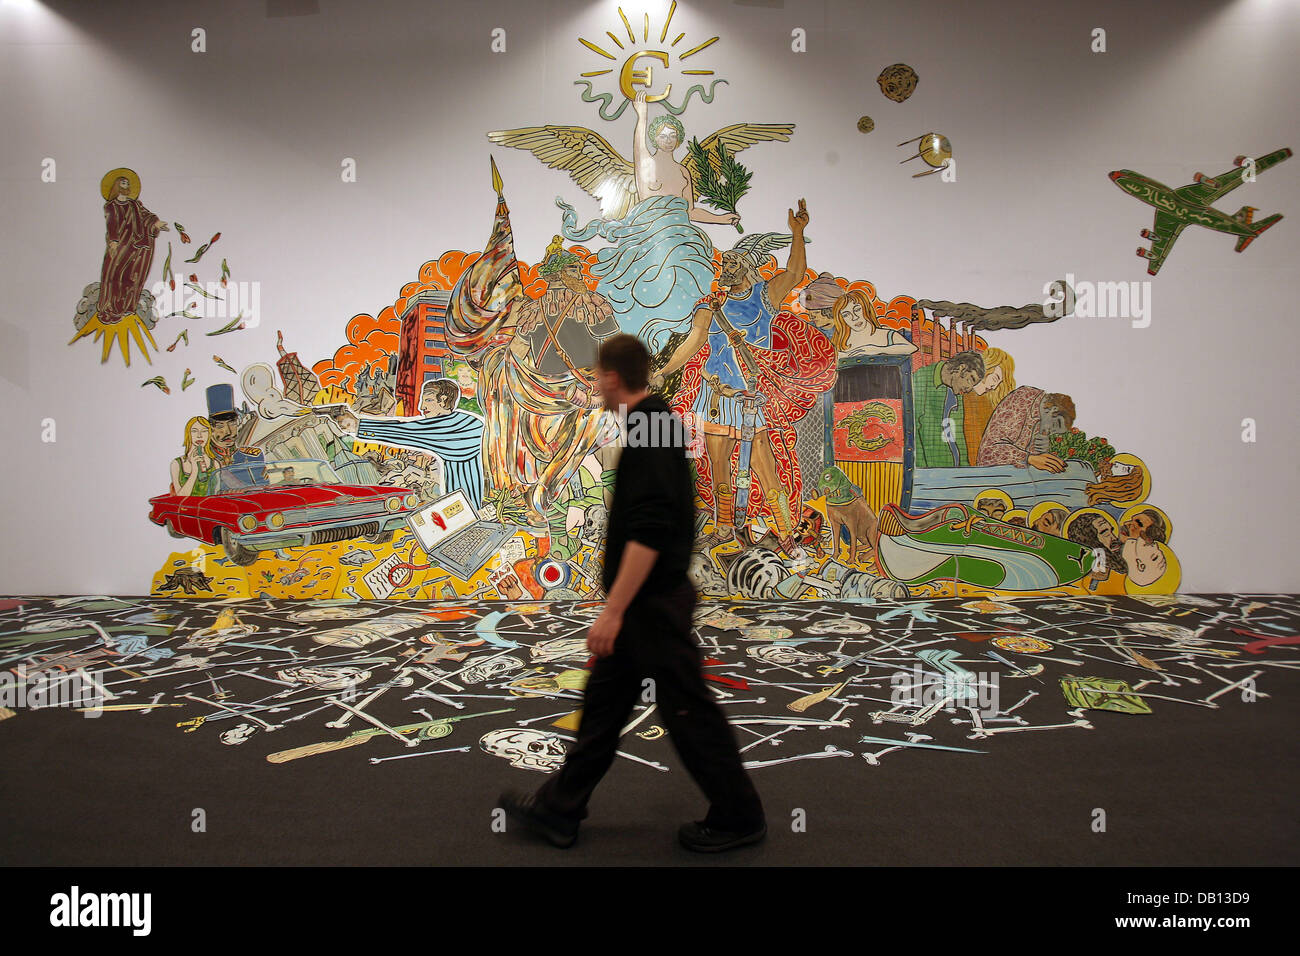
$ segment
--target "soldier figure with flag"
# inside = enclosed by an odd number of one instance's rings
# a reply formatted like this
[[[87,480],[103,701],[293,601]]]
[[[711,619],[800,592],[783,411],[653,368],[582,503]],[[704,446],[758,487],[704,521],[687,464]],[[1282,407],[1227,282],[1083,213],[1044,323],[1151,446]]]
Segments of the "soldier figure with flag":
[[[493,161],[493,185],[498,197],[493,232],[483,255],[460,277],[453,291],[447,317],[447,341],[452,350],[478,371],[485,421],[483,444],[487,500],[522,500],[526,520],[534,527],[551,526],[551,548],[564,558],[577,549],[586,507],[603,499],[608,477],[594,453],[617,438],[617,425],[592,403],[592,370],[599,341],[620,331],[607,300],[586,288],[578,255],[563,249],[559,236],[549,246],[540,271],[549,284],[542,296],[533,300],[523,293],[502,182]]]

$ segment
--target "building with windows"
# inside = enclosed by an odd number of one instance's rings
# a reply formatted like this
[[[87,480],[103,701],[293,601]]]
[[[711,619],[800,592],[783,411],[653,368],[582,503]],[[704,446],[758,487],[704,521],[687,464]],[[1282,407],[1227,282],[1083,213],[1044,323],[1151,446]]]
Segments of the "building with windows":
[[[431,379],[447,377],[453,358],[447,345],[445,333],[445,321],[451,293],[443,290],[430,290],[413,297],[402,314],[397,373],[396,395],[400,406],[399,413],[405,415],[418,414],[418,399],[424,383]]]

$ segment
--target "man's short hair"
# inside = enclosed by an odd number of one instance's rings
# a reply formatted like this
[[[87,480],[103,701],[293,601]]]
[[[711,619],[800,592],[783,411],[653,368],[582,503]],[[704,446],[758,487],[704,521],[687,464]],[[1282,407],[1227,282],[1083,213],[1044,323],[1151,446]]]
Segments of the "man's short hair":
[[[972,351],[964,351],[951,356],[947,361],[948,366],[954,370],[962,368],[966,368],[976,373],[977,377],[982,379],[985,374],[983,357],[978,352]]]
[[[422,388],[422,398],[432,391],[434,396],[449,408],[454,410],[460,398],[460,388],[458,383],[449,379],[437,379],[424,384]]]
[[[649,375],[650,355],[645,345],[633,335],[621,333],[604,340],[600,345],[597,358],[599,369],[616,372],[626,388],[633,393],[648,387]]]

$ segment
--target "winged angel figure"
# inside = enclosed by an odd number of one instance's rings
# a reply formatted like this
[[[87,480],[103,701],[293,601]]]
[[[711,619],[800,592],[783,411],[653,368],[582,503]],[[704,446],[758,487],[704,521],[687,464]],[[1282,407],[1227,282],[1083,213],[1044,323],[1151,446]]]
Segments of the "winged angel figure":
[[[528,150],[550,167],[564,169],[577,184],[601,203],[601,217],[580,228],[575,209],[557,198],[564,215],[562,231],[566,239],[585,242],[598,235],[615,244],[615,248],[600,250],[592,272],[599,280],[597,290],[611,302],[623,330],[636,334],[649,318],[679,318],[690,314],[696,301],[710,292],[714,271],[712,243],[695,223],[739,224],[741,218],[735,211],[717,213],[694,204],[701,180],[725,176],[721,150],[730,156],[760,141],[789,141],[795,124],[735,124],[714,132],[700,143],[712,167],[708,174],[698,168],[693,149],[681,163],[672,155],[685,141],[685,131],[679,119],[666,113],[648,121],[645,92],[639,92],[634,101],[637,118],[630,161],[597,132],[580,126],[541,126],[487,133],[493,143]]]
[[[680,197],[687,205],[690,220],[696,222],[734,224],[739,221],[738,213],[716,213],[695,206],[696,185],[701,175],[691,154],[679,163],[672,154],[685,142],[685,131],[677,117],[665,113],[648,122],[646,95],[642,90],[633,101],[637,117],[633,143],[633,158],[630,162],[600,134],[582,126],[554,126],[532,127],[487,133],[491,142],[529,151],[552,168],[563,168],[580,187],[599,200],[603,219],[623,219],[636,204],[652,197]],[[721,143],[729,156],[761,141],[788,141],[794,129],[794,124],[743,124],[723,127],[700,142],[717,175],[723,174],[717,147]]]

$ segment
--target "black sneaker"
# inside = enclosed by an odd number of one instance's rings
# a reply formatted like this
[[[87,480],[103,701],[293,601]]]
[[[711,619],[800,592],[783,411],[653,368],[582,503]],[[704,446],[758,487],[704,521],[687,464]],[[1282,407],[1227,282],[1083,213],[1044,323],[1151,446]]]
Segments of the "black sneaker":
[[[547,813],[538,806],[535,794],[527,794],[517,791],[509,791],[501,795],[499,799],[500,805],[512,819],[522,824],[529,830],[558,848],[569,848],[576,842],[578,834],[578,824],[566,821]]]
[[[680,842],[688,849],[698,852],[718,852],[762,841],[768,831],[764,822],[755,829],[743,832],[719,830],[708,827],[699,822],[693,822],[682,825],[678,832]]]

